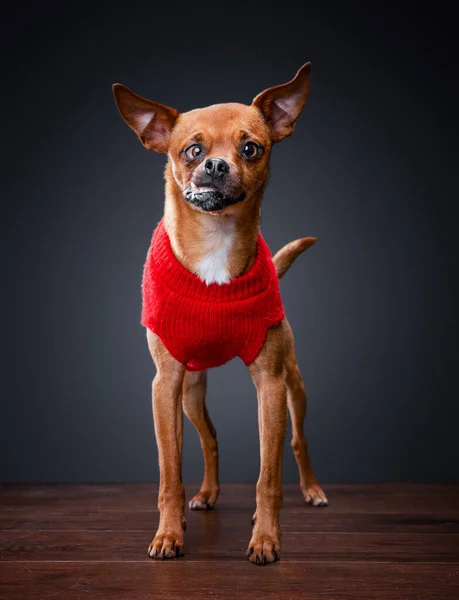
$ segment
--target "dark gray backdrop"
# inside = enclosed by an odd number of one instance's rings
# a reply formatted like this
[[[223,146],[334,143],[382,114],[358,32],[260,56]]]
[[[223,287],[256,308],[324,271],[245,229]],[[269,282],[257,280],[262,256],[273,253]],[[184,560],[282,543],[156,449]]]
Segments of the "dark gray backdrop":
[[[247,103],[264,88],[287,81],[306,60],[312,61],[312,92],[295,134],[274,149],[270,184],[265,197],[262,230],[272,251],[296,237],[315,235],[320,241],[296,262],[281,286],[309,396],[306,430],[317,475],[324,482],[397,480],[446,481],[458,478],[457,329],[457,186],[451,175],[457,172],[457,73],[453,70],[451,17],[438,5],[434,16],[406,3],[212,3],[129,3],[117,9],[110,3],[83,4],[45,2],[24,4],[3,19],[2,124],[3,178],[0,258],[2,270],[1,438],[0,477],[2,481],[148,481],[158,478],[150,396],[153,368],[139,321],[141,271],[152,231],[162,214],[164,156],[145,151],[117,113],[110,86],[118,80],[140,94],[183,110],[231,100]],[[208,405],[220,439],[222,481],[255,481],[258,473],[258,430],[255,392],[245,368],[238,360],[210,373]],[[184,479],[198,481],[203,468],[197,435],[188,422],[185,427]],[[287,442],[284,481],[297,481],[296,468]]]

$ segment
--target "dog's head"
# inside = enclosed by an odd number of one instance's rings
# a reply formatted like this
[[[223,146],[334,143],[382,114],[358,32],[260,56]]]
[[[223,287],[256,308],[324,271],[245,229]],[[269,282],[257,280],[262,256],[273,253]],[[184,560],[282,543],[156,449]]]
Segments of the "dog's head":
[[[116,102],[121,115],[126,122],[137,134],[143,145],[148,149],[168,154],[173,176],[182,193],[184,201],[196,210],[211,213],[236,210],[241,203],[248,202],[266,184],[269,170],[269,159],[272,145],[292,134],[297,119],[303,110],[310,88],[310,63],[306,63],[290,82],[268,89],[256,96],[251,105],[232,103],[214,105],[180,114],[174,109],[138,96],[121,84],[114,84],[113,89]]]

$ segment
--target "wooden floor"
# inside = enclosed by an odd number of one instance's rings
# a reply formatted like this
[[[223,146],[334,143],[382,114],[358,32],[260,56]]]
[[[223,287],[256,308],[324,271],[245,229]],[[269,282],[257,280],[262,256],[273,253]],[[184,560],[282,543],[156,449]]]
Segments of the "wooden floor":
[[[175,598],[188,599],[357,599],[459,599],[459,486],[437,485],[325,485],[330,502],[329,508],[312,508],[303,503],[298,486],[284,486],[284,507],[282,513],[282,557],[280,562],[263,567],[253,566],[245,557],[254,506],[254,485],[224,484],[217,509],[207,513],[187,512],[186,557],[164,562],[148,560],[146,553],[158,520],[156,505],[157,485],[128,484],[124,485],[80,485],[0,486],[0,600],[61,598],[100,600]],[[195,490],[195,486],[187,486],[188,498]]]

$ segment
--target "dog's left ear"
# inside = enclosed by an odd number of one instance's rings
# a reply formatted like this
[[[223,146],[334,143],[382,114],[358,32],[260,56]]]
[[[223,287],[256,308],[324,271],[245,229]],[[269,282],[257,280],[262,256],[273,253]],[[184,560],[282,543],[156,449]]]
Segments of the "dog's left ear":
[[[135,131],[141,142],[147,149],[167,153],[169,145],[170,134],[180,114],[174,109],[141,97],[134,93],[125,86],[121,84],[114,84],[112,87],[116,103],[119,111],[122,117],[129,127]]]
[[[308,62],[300,68],[295,77],[288,83],[269,88],[258,95],[253,100],[252,105],[258,107],[263,114],[271,129],[273,142],[278,142],[293,133],[296,121],[303,109],[309,93],[310,85],[311,62]]]

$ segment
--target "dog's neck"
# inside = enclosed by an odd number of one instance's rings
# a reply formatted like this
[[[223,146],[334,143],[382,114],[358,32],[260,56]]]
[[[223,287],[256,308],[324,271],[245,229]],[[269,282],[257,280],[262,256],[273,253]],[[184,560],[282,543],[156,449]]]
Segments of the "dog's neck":
[[[245,273],[253,264],[255,257],[257,240],[259,231],[261,202],[264,190],[259,191],[257,197],[246,199],[246,210],[237,214],[206,214],[198,211],[185,201],[182,191],[174,178],[169,165],[166,169],[166,192],[164,221],[174,254],[181,264],[208,284],[215,282],[221,284]]]

